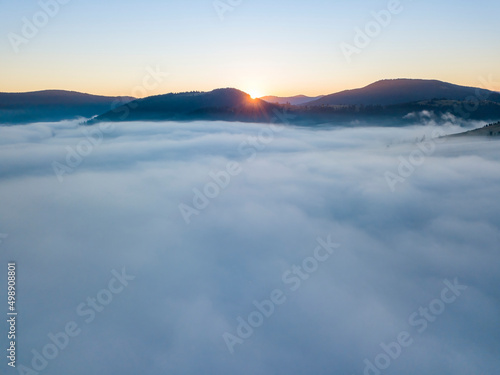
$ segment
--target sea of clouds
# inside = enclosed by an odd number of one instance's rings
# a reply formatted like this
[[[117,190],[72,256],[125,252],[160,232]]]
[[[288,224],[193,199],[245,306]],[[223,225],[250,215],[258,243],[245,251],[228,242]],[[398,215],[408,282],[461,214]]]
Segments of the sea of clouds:
[[[17,369],[8,368],[5,357],[0,365],[12,374],[215,374],[290,375],[315,374],[496,375],[500,366],[500,245],[500,144],[495,140],[435,137],[464,130],[451,124],[398,127],[308,128],[218,122],[97,124],[87,128],[70,121],[0,127],[0,199],[1,267],[6,269],[8,260],[17,262],[18,302]],[[7,349],[7,323],[0,326],[2,350]],[[5,287],[0,287],[0,302],[7,307]],[[0,285],[7,285],[6,272],[1,271]]]

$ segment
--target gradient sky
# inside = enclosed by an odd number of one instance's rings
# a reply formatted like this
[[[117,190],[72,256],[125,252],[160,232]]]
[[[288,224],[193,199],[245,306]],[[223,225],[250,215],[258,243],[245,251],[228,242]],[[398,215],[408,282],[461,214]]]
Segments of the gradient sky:
[[[8,33],[22,35],[23,17],[31,19],[41,6],[34,0],[19,2],[0,1],[0,91],[15,92],[48,89],[65,89],[105,95],[131,95],[147,74],[146,67],[159,67],[170,75],[147,95],[194,90],[209,90],[220,87],[235,87],[254,94],[292,95],[296,94],[317,95],[363,86],[383,78],[432,78],[463,85],[482,86],[481,77],[492,77],[486,88],[500,91],[500,43],[499,2],[488,0],[468,1],[402,0],[403,12],[394,16],[389,25],[365,48],[348,63],[340,49],[341,42],[353,44],[356,26],[362,28],[372,19],[371,12],[387,9],[388,1],[262,0],[244,0],[221,20],[214,9],[212,0],[167,1],[153,0],[134,1],[128,0],[71,0],[26,44],[20,45],[17,55],[9,42]]]

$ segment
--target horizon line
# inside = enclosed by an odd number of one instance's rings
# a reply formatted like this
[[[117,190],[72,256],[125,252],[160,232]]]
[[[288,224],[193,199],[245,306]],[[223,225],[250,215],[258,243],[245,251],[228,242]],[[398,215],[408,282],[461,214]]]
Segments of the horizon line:
[[[250,93],[240,88],[227,86],[228,87],[217,87],[206,91],[202,90],[173,91],[141,97],[137,97],[130,95],[122,95],[96,94],[83,91],[77,91],[73,89],[54,88],[25,91],[0,91],[0,94],[25,94],[47,92],[53,91],[56,92],[67,92],[93,96],[108,97],[123,97],[136,99],[143,99],[149,97],[173,94],[178,94],[194,92],[206,93],[221,89],[235,89],[243,92],[248,95],[253,96]],[[410,80],[413,81],[436,81],[464,87],[474,88],[478,88],[494,92],[500,92],[495,90],[482,87],[474,86],[462,85],[434,78],[404,78],[384,78],[374,81],[363,86],[345,89],[324,94],[315,95],[311,94],[305,94],[301,93],[289,95],[284,95],[266,94],[256,97],[259,99],[265,97],[290,98],[301,96],[312,97],[326,96],[337,93],[365,88],[373,84],[384,81]]]

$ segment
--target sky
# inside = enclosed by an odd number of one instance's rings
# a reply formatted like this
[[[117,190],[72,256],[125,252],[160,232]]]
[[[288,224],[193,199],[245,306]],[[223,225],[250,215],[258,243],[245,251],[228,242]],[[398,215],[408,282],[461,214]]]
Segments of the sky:
[[[499,75],[500,47],[498,39],[500,28],[497,17],[500,12],[500,3],[488,0],[468,1],[402,0],[397,7],[391,1],[257,0],[232,1],[234,6],[210,0],[168,1],[153,0],[67,1],[63,4],[50,0],[27,0],[20,2],[0,1],[0,92],[19,92],[49,89],[64,89],[103,95],[122,95],[141,96],[197,90],[206,91],[222,87],[236,87],[255,96],[270,94],[284,96],[299,94],[315,96],[363,86],[384,78],[413,78],[436,79],[458,84],[500,90]],[[161,71],[166,78],[144,90],[144,78],[151,67]],[[369,33],[368,40],[355,42],[358,29]],[[385,16],[375,17],[374,12]]]
[[[39,373],[84,375],[94,373],[125,375],[148,374],[221,375],[330,374],[373,375],[367,363],[386,365],[385,346],[394,354],[383,374],[497,375],[500,364],[499,224],[500,160],[497,141],[432,139],[435,135],[459,132],[478,123],[446,124],[437,128],[430,116],[422,116],[418,126],[315,129],[225,122],[147,123],[98,124],[83,128],[75,121],[0,127],[0,161],[0,195],[0,224],[2,261],[15,260],[18,265],[18,308],[21,319],[18,328],[18,371],[8,368],[4,374],[18,374],[22,365],[33,369],[32,359],[52,343],[50,334],[57,335],[72,321],[78,328],[55,356],[47,348],[50,358]],[[255,329],[237,344],[227,345],[224,334],[238,335],[240,320],[260,319],[256,308],[278,292],[278,302],[262,321],[254,320]],[[194,206],[196,191],[209,192],[208,206],[198,200],[198,212],[185,221],[179,205]],[[65,174],[57,178],[53,164],[66,165]],[[220,191],[214,195],[212,174],[219,176]],[[0,272],[0,285],[7,285],[7,272]],[[303,277],[290,273],[294,266],[301,267]],[[390,174],[400,177],[395,185],[388,183]],[[7,324],[1,324],[0,337],[6,337]],[[6,288],[0,288],[0,299],[6,302]],[[399,340],[406,345],[399,350],[393,343]],[[87,298],[95,298],[96,307],[91,308]],[[402,159],[413,168],[401,167]]]

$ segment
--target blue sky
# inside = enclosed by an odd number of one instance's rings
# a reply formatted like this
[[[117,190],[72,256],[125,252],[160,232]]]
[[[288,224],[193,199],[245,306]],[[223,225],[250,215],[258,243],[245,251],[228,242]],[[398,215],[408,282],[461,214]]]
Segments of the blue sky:
[[[401,1],[402,12],[392,15],[390,23],[372,38],[370,44],[347,60],[340,47],[343,42],[354,46],[356,28],[364,29],[373,19],[372,13],[387,10],[388,1],[282,1],[244,0],[220,19],[211,0],[171,1],[83,1],[71,0],[60,9],[34,37],[19,45],[17,54],[9,41],[9,34],[22,36],[23,16],[30,20],[42,9],[37,1],[27,0],[20,3],[3,1],[0,6],[0,34],[1,68],[0,91],[25,91],[54,88],[113,95],[129,95],[142,81],[148,66],[159,67],[170,76],[147,94],[196,90],[208,90],[220,87],[236,87],[251,93],[285,95],[302,94],[317,95],[362,86],[382,78],[434,78],[465,85],[480,86],[482,77],[492,76],[488,89],[500,90],[498,66],[500,51],[498,39],[500,28],[496,18],[500,11],[500,3],[488,1]]]

